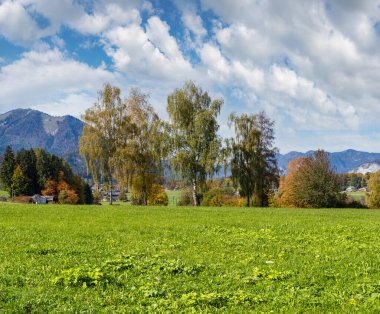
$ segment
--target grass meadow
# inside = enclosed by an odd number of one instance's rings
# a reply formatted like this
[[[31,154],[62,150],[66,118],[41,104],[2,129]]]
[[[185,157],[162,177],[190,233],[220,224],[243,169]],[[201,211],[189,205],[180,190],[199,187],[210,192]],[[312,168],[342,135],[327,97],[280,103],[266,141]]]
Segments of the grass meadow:
[[[347,195],[351,197],[355,200],[359,202],[362,202],[364,205],[365,203],[366,192],[346,192]]]
[[[380,311],[380,211],[370,210],[328,209],[216,208],[107,206],[24,205],[0,203],[0,312],[5,313],[180,313],[247,313],[252,312],[313,313],[328,312],[343,313]]]
[[[0,190],[0,197],[9,197],[9,193],[3,190]]]

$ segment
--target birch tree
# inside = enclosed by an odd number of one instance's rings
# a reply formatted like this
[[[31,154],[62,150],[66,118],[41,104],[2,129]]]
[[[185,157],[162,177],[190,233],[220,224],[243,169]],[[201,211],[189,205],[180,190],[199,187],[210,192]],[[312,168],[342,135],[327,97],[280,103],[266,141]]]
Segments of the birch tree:
[[[212,100],[208,93],[197,86],[191,81],[187,81],[181,89],[177,89],[167,97],[167,110],[169,115],[171,132],[172,148],[172,152],[170,158],[171,164],[175,171],[184,179],[193,185],[193,202],[196,207],[200,205],[199,193],[207,178],[216,172],[218,168],[218,161],[221,144],[221,140],[217,133],[219,126],[217,118],[220,112],[223,100],[219,99]]]
[[[83,129],[83,132],[79,142],[80,154],[84,158],[87,167],[91,172],[96,188],[99,186],[100,175],[109,191],[109,203],[112,204],[112,199],[113,181],[115,169],[114,163],[120,137],[120,126],[126,124],[128,119],[125,103],[121,101],[120,93],[120,89],[109,84],[105,84],[103,88],[99,93],[97,102],[91,108],[87,109],[82,119],[86,123]]]

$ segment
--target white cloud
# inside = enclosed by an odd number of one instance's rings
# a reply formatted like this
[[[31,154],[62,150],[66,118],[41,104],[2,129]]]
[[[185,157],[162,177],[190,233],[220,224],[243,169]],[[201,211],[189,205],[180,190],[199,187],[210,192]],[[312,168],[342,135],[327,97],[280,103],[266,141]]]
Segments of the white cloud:
[[[203,65],[206,66],[209,77],[217,81],[225,82],[228,78],[230,74],[230,69],[229,65],[227,61],[221,53],[219,49],[213,45],[209,44],[205,44],[200,51],[200,55]]]
[[[175,39],[169,35],[169,26],[159,18],[157,16],[153,16],[148,20],[146,28],[146,34],[150,41],[153,42],[156,47],[159,47],[160,51],[164,53],[167,58],[174,59],[181,59],[182,56]]]
[[[149,81],[156,80],[162,80],[175,81],[182,80],[187,77],[191,77],[193,71],[192,66],[182,55],[175,40],[169,33],[169,27],[155,15],[148,20],[146,32],[140,25],[135,24],[125,27],[117,27],[112,29],[105,33],[106,52],[113,60],[118,70],[126,74],[130,77],[137,78]]]
[[[185,26],[186,27],[196,36],[197,40],[202,41],[203,37],[207,35],[207,30],[204,28],[201,17],[193,12],[189,11],[184,11],[182,15],[182,20]]]
[[[13,1],[5,0],[0,5],[0,34],[9,40],[19,45],[27,45],[34,42],[41,37],[43,33],[39,30],[38,26],[35,21],[31,18],[25,9],[20,3]]]
[[[31,51],[23,54],[22,58],[10,64],[0,68],[0,97],[2,100],[2,110],[5,111],[17,107],[29,107],[41,104],[42,100],[45,103],[51,102],[53,103],[67,97],[71,94],[79,94],[83,93],[94,94],[101,88],[103,83],[107,81],[114,81],[115,75],[100,67],[94,68],[87,65],[66,57],[58,49],[50,49],[42,51]],[[52,106],[52,111],[56,110]]]
[[[278,130],[290,127],[294,130],[308,130],[312,132],[337,129],[357,131],[374,123],[380,112],[378,101],[380,97],[380,90],[375,82],[380,82],[380,58],[378,52],[380,40],[374,29],[374,24],[380,20],[380,1],[343,1],[327,2],[316,0],[306,2],[302,1],[294,1],[291,6],[283,1],[259,1],[239,0],[232,2],[225,0],[201,0],[203,10],[213,10],[225,24],[216,23],[214,30],[217,43],[214,47],[219,47],[219,52],[227,63],[224,80],[235,86],[240,77],[240,89],[246,95],[253,94],[259,98],[255,103],[255,111],[264,108],[270,108],[277,121]],[[262,76],[255,79],[262,84],[249,85],[252,80],[244,79],[246,70],[255,68]],[[239,73],[232,65],[239,63],[243,65]]]
[[[134,7],[133,7],[131,2],[127,5],[113,1],[114,2],[95,2],[93,13],[87,13],[82,5],[76,3],[70,0],[51,0],[47,1],[41,0],[30,0],[32,4],[30,10],[41,14],[49,20],[52,24],[50,28],[53,32],[58,30],[61,25],[65,25],[83,34],[88,34],[97,35],[115,25],[127,25],[131,23],[140,23],[140,15],[138,10]]]
[[[51,0],[0,0],[0,34],[11,42],[28,47],[31,51],[22,55],[19,60],[9,64],[0,61],[0,96],[5,106],[33,105],[48,109],[50,100],[53,108],[67,108],[74,112],[78,103],[84,101],[105,82],[117,76],[122,87],[132,84],[152,94],[152,101],[160,113],[164,113],[166,95],[188,79],[193,79],[213,95],[225,94],[226,102],[221,123],[225,125],[226,111],[255,112],[264,109],[276,120],[278,133],[292,142],[286,147],[297,146],[295,137],[298,132],[311,134],[334,129],[357,132],[370,126],[375,129],[380,111],[379,101],[380,61],[379,49],[380,37],[373,26],[380,20],[380,0],[346,1],[296,0],[290,5],[284,0],[262,1],[240,0],[202,0],[198,3],[181,0],[173,0],[179,12],[165,12],[166,2],[152,2],[141,0],[99,0],[93,1]],[[90,48],[92,44],[103,48],[113,64],[114,74],[107,71],[104,66],[95,68],[69,58],[56,49],[49,48],[43,40],[50,35],[50,42],[61,49],[70,49],[59,32],[63,25],[91,39],[77,45]],[[41,15],[49,21],[45,28],[38,27],[34,15]],[[327,143],[320,135],[310,136],[306,139]],[[28,96],[28,105],[24,101],[21,91]],[[173,24],[173,16],[182,20]]]
[[[85,110],[93,105],[97,100],[96,96],[92,93],[83,93],[76,93],[68,94],[64,97],[55,101],[51,101],[44,103],[40,103],[29,107],[33,109],[38,110],[54,116],[63,116],[69,114],[80,118],[83,114]]]
[[[206,28],[204,27],[202,18],[198,13],[197,3],[192,1],[174,0],[175,4],[181,13],[181,20],[185,27],[185,32],[187,37],[189,47],[194,48],[202,43],[204,38],[208,33]],[[193,34],[193,38],[191,38],[190,33]]]

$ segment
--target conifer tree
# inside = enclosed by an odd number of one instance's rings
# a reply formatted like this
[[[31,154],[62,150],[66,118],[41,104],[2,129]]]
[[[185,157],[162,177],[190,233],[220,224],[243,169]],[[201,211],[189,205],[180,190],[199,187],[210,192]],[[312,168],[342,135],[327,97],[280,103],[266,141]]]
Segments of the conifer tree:
[[[14,173],[12,177],[12,182],[11,187],[13,196],[26,195],[28,195],[30,191],[30,187],[31,181],[24,173],[20,165],[17,165],[15,169]]]
[[[0,169],[0,180],[2,185],[4,189],[10,193],[11,193],[12,177],[16,167],[15,157],[12,148],[8,144],[5,151],[3,160]]]

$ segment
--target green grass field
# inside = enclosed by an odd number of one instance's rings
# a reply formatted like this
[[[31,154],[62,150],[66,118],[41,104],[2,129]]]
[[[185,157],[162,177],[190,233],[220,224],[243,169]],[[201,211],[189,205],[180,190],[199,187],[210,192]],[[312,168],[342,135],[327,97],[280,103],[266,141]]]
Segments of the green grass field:
[[[0,197],[9,197],[9,196],[8,192],[1,190],[0,191]]]
[[[366,192],[347,192],[347,195],[352,197],[355,200],[361,202],[365,202],[365,198]]]
[[[199,312],[216,313],[221,312],[244,313],[250,312],[315,313],[326,312],[341,313],[364,312],[380,312],[380,211],[366,210],[324,209],[319,210],[307,209],[189,208],[177,207],[85,206],[0,204],[0,313],[158,313]]]
[[[172,191],[166,191],[166,192],[168,196],[169,204],[169,206],[176,206],[178,201],[179,201],[180,197],[180,191],[178,190],[174,191],[174,190]]]

